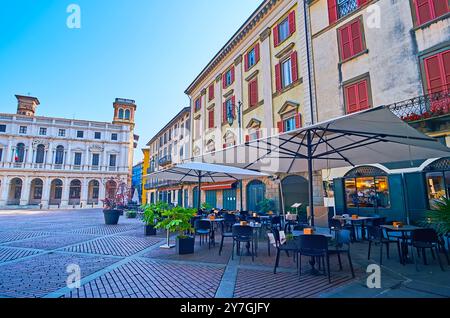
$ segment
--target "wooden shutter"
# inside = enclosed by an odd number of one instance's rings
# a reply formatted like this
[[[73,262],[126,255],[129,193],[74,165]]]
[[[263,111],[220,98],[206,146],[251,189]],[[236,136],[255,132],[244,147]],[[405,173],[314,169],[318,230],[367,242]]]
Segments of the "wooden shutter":
[[[289,14],[288,18],[289,30],[289,34],[292,35],[296,30],[296,23],[295,14],[295,10],[294,10]]]
[[[277,64],[275,67],[275,71],[276,87],[276,91],[278,92],[282,90],[282,86],[281,71],[281,64]]]
[[[299,76],[298,73],[298,54],[295,50],[291,55],[291,66],[292,78],[293,82],[295,82],[297,81]]]
[[[231,99],[232,107],[232,114],[234,119],[236,119],[236,100],[234,94]]]
[[[279,132],[281,133],[284,132],[283,125],[283,121],[279,121],[277,124]]]
[[[297,115],[296,113],[295,120],[296,129],[298,129],[302,127],[302,117],[300,113],[298,113]]]
[[[345,88],[346,97],[347,101],[347,113],[353,113],[357,111],[358,110],[357,91],[357,85],[355,84],[353,85],[349,85],[349,86]]]
[[[340,41],[341,55],[341,60],[345,60],[349,58],[352,54],[350,34],[350,26],[344,26],[339,30],[340,36],[339,43]]]
[[[222,108],[222,123],[225,123],[227,120],[227,111],[226,102],[224,102]]]
[[[248,53],[244,55],[244,70],[247,72],[249,68],[249,53]]]
[[[235,70],[234,66],[232,66],[231,71],[231,84],[233,84],[235,80]]]
[[[438,17],[443,15],[449,12],[448,1],[444,0],[431,0],[433,1],[434,11],[434,17]]]
[[[443,74],[441,70],[441,66],[440,55],[435,55],[426,59],[425,60],[425,66],[426,74],[428,89],[428,93],[434,93],[442,91],[444,84],[444,78]]]
[[[337,21],[338,17],[337,4],[336,0],[328,0],[328,8],[329,24],[332,24]]]
[[[360,7],[367,3],[369,1],[367,0],[358,0],[357,3],[358,3],[358,7]]]
[[[361,52],[363,49],[362,35],[361,28],[361,20],[358,18],[357,20],[351,23],[350,28],[352,44],[352,53],[351,51],[352,56],[356,54]]]
[[[258,101],[258,85],[257,78],[249,83],[249,104],[250,106],[254,106],[257,105]]]
[[[245,142],[249,142],[250,140],[250,136],[249,135],[245,135]]]
[[[369,107],[368,89],[366,80],[359,82],[357,86],[358,94],[358,111],[368,109]]]
[[[223,149],[227,148],[227,146],[225,142],[223,145]]]
[[[276,47],[279,46],[280,42],[279,44],[279,27],[277,24],[273,29],[274,42],[274,46]]]
[[[225,89],[226,89],[227,86],[226,81],[226,76],[227,72],[225,72],[222,76],[222,88]]]
[[[211,128],[214,128],[214,111],[213,109],[209,111],[208,116],[209,116],[208,118],[209,126],[207,127]]]
[[[255,64],[259,62],[260,58],[260,45],[258,42],[255,47]]]
[[[448,50],[442,53],[442,58],[443,72],[445,83],[447,89],[450,89],[450,50]]]
[[[420,25],[425,23],[429,21],[433,18],[431,7],[431,1],[429,0],[415,0],[416,7],[416,11],[418,23]]]
[[[214,84],[211,84],[209,88],[209,101],[213,100],[215,96],[214,88]]]

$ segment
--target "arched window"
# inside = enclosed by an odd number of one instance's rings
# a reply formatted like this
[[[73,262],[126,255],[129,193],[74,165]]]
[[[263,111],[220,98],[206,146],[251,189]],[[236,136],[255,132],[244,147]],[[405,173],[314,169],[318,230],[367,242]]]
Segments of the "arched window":
[[[18,163],[22,163],[24,162],[25,150],[25,145],[22,143],[18,143],[16,147],[15,162]]]
[[[36,151],[36,157],[35,162],[36,164],[40,164],[44,163],[45,147],[45,146],[41,144],[37,146]]]
[[[247,210],[254,212],[259,212],[258,203],[264,200],[265,199],[266,189],[265,184],[259,180],[254,180],[247,184]]]
[[[124,117],[124,110],[123,109],[119,109],[118,116],[119,119],[123,119]]]
[[[128,110],[125,110],[125,119],[128,120],[130,119],[130,110],[126,109]]]
[[[436,209],[436,202],[444,198],[450,198],[450,158],[443,158],[436,161],[431,164],[424,169],[426,180],[429,204],[430,209]]]
[[[70,184],[69,195],[69,199],[80,199],[81,195],[81,182],[78,180],[72,180]]]
[[[58,146],[56,149],[55,164],[59,165],[63,164],[64,158],[64,147],[62,146]]]

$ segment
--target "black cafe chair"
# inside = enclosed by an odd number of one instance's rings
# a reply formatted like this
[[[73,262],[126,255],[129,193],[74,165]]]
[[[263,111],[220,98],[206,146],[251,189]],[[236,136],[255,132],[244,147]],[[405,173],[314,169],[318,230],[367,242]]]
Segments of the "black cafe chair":
[[[341,271],[343,270],[341,258],[341,254],[347,254],[349,264],[353,279],[355,277],[354,270],[352,262],[350,253],[351,239],[351,232],[348,230],[341,230],[336,232],[336,236],[335,239],[334,246],[329,247],[328,250],[329,255],[337,255],[340,269]]]
[[[299,246],[298,253],[298,271],[300,276],[302,272],[301,256],[306,256],[313,257],[319,261],[319,264],[326,262],[326,266],[327,267],[323,266],[324,272],[327,272],[328,278],[329,283],[331,283],[330,262],[329,260],[328,243],[326,236],[320,235],[301,235],[298,242]]]
[[[442,271],[445,271],[440,257],[439,244],[439,239],[437,233],[434,229],[417,229],[412,232],[411,237],[411,253],[415,263],[416,269],[418,271],[418,266],[417,259],[414,255],[414,247],[417,251],[419,256],[422,255],[423,259],[425,265],[427,265],[426,254],[426,250],[429,248],[434,259],[437,255],[438,262]],[[435,257],[434,251],[437,253]],[[418,252],[421,251],[422,253]]]
[[[233,245],[232,248],[232,259],[234,259],[234,250],[236,245],[237,255],[241,255],[241,243],[250,244],[251,249],[252,261],[254,261],[255,250],[253,234],[253,228],[249,226],[234,225],[232,228]]]
[[[272,229],[271,234],[272,232],[274,241],[272,242],[271,243],[269,238],[269,244],[274,244],[276,248],[277,251],[275,264],[274,269],[274,274],[276,274],[276,270],[279,265],[280,256],[281,252],[286,252],[286,253],[289,258],[289,252],[293,252],[295,254],[298,250],[298,245],[296,244],[296,240],[293,240],[287,241],[282,244],[280,238],[280,231],[276,229]],[[270,252],[269,255],[270,257]]]
[[[211,224],[209,221],[203,220],[197,220],[195,221],[194,230],[194,235],[197,236],[197,234],[200,238],[200,247],[202,244],[202,242],[208,242],[208,248],[210,248],[211,244],[210,236],[211,234]]]
[[[219,257],[221,254],[223,249],[224,239],[227,238],[233,238],[232,228],[232,224],[229,228],[225,223],[226,222],[220,222],[221,230],[221,242],[219,252]]]
[[[227,232],[232,232],[232,226],[237,223],[237,219],[235,215],[230,213],[225,213],[223,216],[224,220],[225,230]]]
[[[385,233],[381,227],[368,226],[367,228],[369,245],[368,252],[368,260],[370,260],[371,252],[373,244],[379,244],[380,248],[380,265],[382,265],[383,255],[383,246],[387,247],[386,248],[387,258],[390,259],[390,244],[396,244],[400,261],[403,265],[403,256],[401,252],[400,243],[399,239],[392,239],[385,235]]]

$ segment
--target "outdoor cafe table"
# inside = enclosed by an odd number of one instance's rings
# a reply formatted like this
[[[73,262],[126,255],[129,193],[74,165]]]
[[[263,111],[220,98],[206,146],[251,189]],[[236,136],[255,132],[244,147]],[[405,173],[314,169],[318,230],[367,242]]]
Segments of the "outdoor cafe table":
[[[402,253],[401,258],[403,263],[410,262],[411,262],[408,257],[408,240],[410,237],[410,233],[415,230],[419,229],[423,229],[420,227],[409,225],[405,225],[400,227],[396,227],[392,225],[381,225],[381,228],[383,228],[388,232],[394,232],[401,233],[401,236],[398,238],[401,240],[401,244],[402,248],[401,249]]]
[[[224,221],[224,218],[217,218],[213,219],[207,218],[203,218],[202,221],[209,221],[211,224],[210,240],[214,247],[215,245],[215,231],[216,227],[215,225],[220,223]]]
[[[252,228],[253,232],[253,238],[255,246],[255,256],[257,256],[258,242],[258,235],[255,235],[255,231],[256,232],[262,228],[262,224],[260,223],[248,223],[248,224],[244,226],[249,226]],[[246,256],[250,256],[252,255],[250,251],[250,244],[248,241],[246,245],[247,252]],[[232,226],[243,226],[239,223],[237,223]]]
[[[344,217],[334,218],[338,220],[342,220],[349,221],[354,227],[354,223],[361,223],[361,240],[364,241],[365,239],[365,229],[366,221],[371,220],[373,220],[378,218],[380,217],[357,216],[359,217],[357,218],[353,218],[351,216],[347,217]]]

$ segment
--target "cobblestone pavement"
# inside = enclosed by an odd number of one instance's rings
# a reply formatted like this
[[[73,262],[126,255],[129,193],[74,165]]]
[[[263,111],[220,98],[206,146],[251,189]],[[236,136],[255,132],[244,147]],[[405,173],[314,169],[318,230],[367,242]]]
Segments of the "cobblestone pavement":
[[[196,298],[231,297],[247,298],[258,297],[316,297],[335,288],[345,286],[353,281],[345,264],[342,273],[334,263],[332,275],[333,280],[331,286],[325,277],[309,275],[307,264],[303,276],[298,278],[292,256],[281,255],[279,273],[273,274],[275,249],[269,257],[265,240],[260,241],[257,258],[253,262],[251,257],[242,255],[231,258],[231,240],[227,238],[221,255],[219,255],[219,243],[209,249],[207,244],[200,246],[197,239],[194,255],[177,255],[175,249],[167,250],[159,248],[165,241],[165,232],[160,232],[156,237],[145,237],[142,223],[136,219],[127,219],[122,216],[117,226],[104,226],[102,210],[54,210],[30,212],[26,211],[0,212],[0,297],[101,298],[123,297],[140,298],[177,298],[181,297]],[[79,289],[67,288],[68,265],[78,265],[81,271],[81,285]],[[357,267],[357,276],[361,276],[363,271]],[[215,239],[220,243],[220,236]]]

